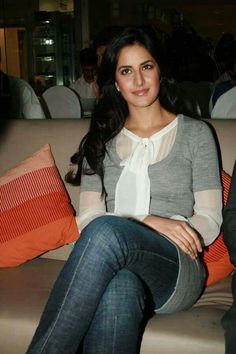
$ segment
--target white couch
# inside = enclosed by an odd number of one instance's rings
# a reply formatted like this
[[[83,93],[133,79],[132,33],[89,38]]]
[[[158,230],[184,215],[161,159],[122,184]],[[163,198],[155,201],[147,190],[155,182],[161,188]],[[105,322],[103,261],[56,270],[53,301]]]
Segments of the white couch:
[[[53,283],[71,250],[68,245],[54,251],[49,252],[41,257],[14,268],[0,269],[0,354],[24,354],[35,330],[41,313]],[[224,354],[224,334],[221,324],[221,318],[232,302],[232,297],[230,288],[231,276],[207,288],[198,303],[192,309],[175,314],[155,316],[149,321],[145,330],[140,354]],[[46,143],[51,145],[53,154],[60,172],[63,177],[67,171],[70,157],[76,149],[81,139],[88,129],[89,121],[85,119],[75,120],[53,119],[55,120],[20,120],[10,121],[8,126],[3,130],[5,121],[1,122],[0,159],[0,175],[33,153]],[[231,175],[236,153],[236,120],[209,120],[216,131],[220,146],[223,168]],[[74,208],[78,211],[78,188],[66,184]]]

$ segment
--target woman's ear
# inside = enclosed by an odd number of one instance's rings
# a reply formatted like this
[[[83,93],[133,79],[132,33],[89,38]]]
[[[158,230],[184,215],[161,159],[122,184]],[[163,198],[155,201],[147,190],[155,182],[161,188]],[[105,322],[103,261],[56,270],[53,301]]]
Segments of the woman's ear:
[[[115,84],[117,91],[120,91],[120,89],[116,81]]]

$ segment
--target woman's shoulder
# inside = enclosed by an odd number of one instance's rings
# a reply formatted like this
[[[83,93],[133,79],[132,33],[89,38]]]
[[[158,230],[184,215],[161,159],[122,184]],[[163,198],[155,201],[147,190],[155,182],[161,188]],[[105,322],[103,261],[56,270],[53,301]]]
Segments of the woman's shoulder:
[[[182,115],[180,117],[181,121],[182,119],[183,125],[184,127],[190,131],[203,130],[207,131],[210,129],[210,125],[205,120],[193,118],[188,116]]]
[[[210,124],[210,123],[204,120],[192,118],[187,116],[182,116],[183,129],[183,133],[186,138],[187,136],[189,140],[195,142],[199,141],[203,139],[208,141],[215,137],[214,129]]]

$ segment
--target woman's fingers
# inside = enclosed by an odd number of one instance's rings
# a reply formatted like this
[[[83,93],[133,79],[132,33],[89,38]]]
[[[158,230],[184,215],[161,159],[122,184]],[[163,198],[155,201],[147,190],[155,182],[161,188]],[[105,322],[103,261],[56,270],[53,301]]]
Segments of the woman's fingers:
[[[174,234],[176,235],[170,234],[166,236],[171,240],[176,244],[177,244],[182,251],[186,253],[194,259],[196,258],[198,254],[197,249],[194,244],[195,243],[188,242],[188,240],[180,234]]]
[[[198,252],[201,252],[202,250],[200,239],[196,231],[185,221],[165,218],[149,215],[144,219],[144,223],[165,235],[174,242],[180,247],[182,251],[186,253],[194,259],[198,256]]]
[[[191,236],[195,243],[197,248],[198,252],[202,252],[202,246],[199,235],[198,234],[186,221],[186,229],[189,235]]]
[[[202,252],[202,247],[199,238],[197,234],[187,223],[182,221],[178,221],[173,229],[171,233],[169,233],[168,237],[174,241],[185,253],[189,254],[192,258],[196,258],[198,256],[198,252]]]

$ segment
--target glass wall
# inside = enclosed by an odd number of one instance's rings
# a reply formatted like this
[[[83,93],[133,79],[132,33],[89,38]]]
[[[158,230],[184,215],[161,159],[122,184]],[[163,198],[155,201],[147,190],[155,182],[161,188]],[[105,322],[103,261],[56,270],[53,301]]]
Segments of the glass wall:
[[[35,91],[39,94],[48,87],[54,85],[69,85],[75,78],[75,63],[74,16],[74,11],[73,0],[56,0],[52,1],[42,0],[23,0],[19,1],[11,0],[0,0],[0,37],[1,59],[1,69],[8,74],[14,76],[25,79],[34,87]]]
[[[59,85],[63,85],[67,86],[75,79],[74,70],[74,57],[73,24],[71,16],[60,12],[37,12],[34,15],[31,31],[27,31],[28,35],[28,52],[29,74],[29,80],[37,93],[41,93],[50,86]]]

